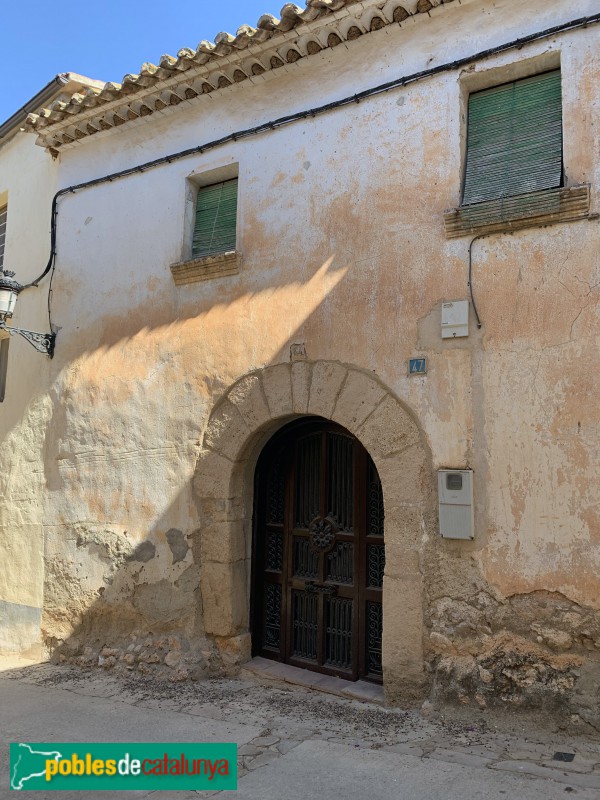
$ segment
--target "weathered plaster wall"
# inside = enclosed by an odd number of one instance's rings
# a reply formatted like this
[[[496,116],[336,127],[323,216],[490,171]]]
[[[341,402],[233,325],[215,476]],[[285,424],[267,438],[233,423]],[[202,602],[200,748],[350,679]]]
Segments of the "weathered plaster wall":
[[[4,401],[0,405],[0,565],[0,652],[40,653],[40,625],[44,583],[43,532],[45,433],[51,406],[47,391],[51,381],[49,364],[24,342],[12,340],[10,344],[7,387]],[[49,224],[51,200],[55,190],[57,167],[48,154],[35,145],[31,136],[18,134],[0,148],[0,205],[8,204],[8,220],[4,268],[15,271],[21,283],[29,282],[40,274],[47,259],[48,242],[45,235]],[[45,291],[32,289],[22,295],[13,320],[15,325],[39,331],[48,330]]]
[[[414,414],[431,457],[413,521],[410,570],[422,576],[422,642],[425,664],[436,684],[480,704],[500,695],[514,702],[558,700],[586,681],[586,698],[597,691],[600,638],[598,506],[597,307],[599,223],[588,221],[484,238],[473,247],[474,287],[484,327],[463,340],[444,343],[440,337],[440,303],[466,297],[468,239],[445,240],[442,212],[460,201],[465,81],[488,69],[507,80],[524,58],[543,65],[560,57],[564,91],[564,157],[568,183],[591,183],[593,212],[600,178],[598,29],[590,27],[479,62],[463,74],[453,71],[305,122],[149,172],[69,196],[61,203],[53,311],[60,333],[47,393],[23,403],[23,416],[14,423],[16,441],[30,440],[41,486],[6,504],[12,514],[31,515],[44,526],[47,552],[43,630],[46,644],[91,664],[100,658],[146,670],[166,659],[175,677],[217,669],[228,649],[206,637],[201,588],[208,545],[219,550],[219,541],[192,494],[192,482],[211,411],[241,376],[289,361],[289,344],[304,341],[310,362],[338,362],[369,372]],[[572,3],[471,2],[444,6],[275,72],[71,146],[61,154],[60,186],[67,186],[226,134],[571,19]],[[187,179],[230,164],[238,165],[240,274],[177,288],[168,267],[182,258]],[[442,542],[436,535],[435,505],[427,492],[435,469],[448,466],[475,469],[475,542]],[[238,566],[239,611],[227,636],[247,634],[246,566]],[[226,494],[210,508],[214,523],[240,521],[240,511]],[[407,378],[405,361],[416,354],[430,359],[427,378]],[[388,515],[389,537],[397,533],[399,509]],[[596,10],[589,1],[578,6],[578,16]],[[399,566],[394,577],[400,593],[404,574]],[[242,560],[231,551],[223,556],[228,563]],[[15,476],[26,471],[20,455]]]

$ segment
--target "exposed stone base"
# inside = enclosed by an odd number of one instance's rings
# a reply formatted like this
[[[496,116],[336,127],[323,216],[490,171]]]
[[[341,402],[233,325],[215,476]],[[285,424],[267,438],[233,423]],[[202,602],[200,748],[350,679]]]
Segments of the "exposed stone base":
[[[595,610],[579,606],[558,593],[538,592],[500,600],[482,592],[468,602],[444,598],[433,603],[433,630],[430,634],[429,668],[433,676],[433,697],[482,708],[489,706],[546,710],[566,718],[575,715],[600,731],[600,614]]]
[[[431,689],[431,699],[449,701],[476,708],[502,707],[520,710],[542,709],[570,721],[580,719],[600,731],[600,663],[576,654],[552,654],[544,647],[505,631],[490,638],[484,651],[476,655],[435,655],[429,663],[434,684]],[[181,635],[142,635],[135,633],[127,639],[99,649],[80,645],[74,639],[60,644],[50,659],[55,663],[66,663],[86,668],[99,668],[119,674],[138,674],[148,678],[181,682],[234,675],[251,657],[251,636],[247,634],[226,638],[203,638],[192,641]],[[385,687],[386,706],[405,706],[419,703],[429,694],[430,684],[414,675],[414,681],[393,679]]]
[[[252,647],[251,635],[247,633],[238,636],[230,637],[220,637],[215,640],[217,649],[225,672],[236,672],[239,667],[251,659]]]
[[[180,635],[147,636],[134,634],[128,639],[106,645],[99,649],[88,646],[73,647],[73,642],[69,641],[58,647],[51,657],[52,663],[66,663],[82,667],[98,667],[118,673],[136,672],[140,674],[162,680],[180,681],[197,680],[224,675],[231,668],[224,663],[215,644],[207,639],[191,641]]]
[[[433,698],[455,701],[480,708],[503,706],[522,710],[541,709],[573,722],[580,719],[600,731],[600,666],[596,663],[583,663],[578,657],[563,657],[552,659],[539,652],[524,652],[518,644],[506,641],[504,646],[499,642],[494,652],[476,657],[442,657],[436,662]]]

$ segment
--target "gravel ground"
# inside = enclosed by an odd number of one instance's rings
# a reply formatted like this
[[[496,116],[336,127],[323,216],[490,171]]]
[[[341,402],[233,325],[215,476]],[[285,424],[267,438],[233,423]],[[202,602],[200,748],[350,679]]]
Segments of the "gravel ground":
[[[422,708],[391,709],[291,686],[265,683],[249,677],[242,679],[218,679],[195,683],[174,683],[160,682],[136,675],[122,677],[97,670],[84,671],[70,667],[41,664],[0,672],[0,680],[57,688],[85,696],[110,699],[126,705],[165,710],[210,719],[242,723],[257,727],[261,733],[239,749],[240,776],[273,762],[304,742],[326,741],[356,748],[386,751],[477,767],[497,769],[549,779],[565,784],[565,792],[596,788],[600,798],[600,737],[580,724],[561,729],[551,717],[449,706],[434,706],[426,702]]]

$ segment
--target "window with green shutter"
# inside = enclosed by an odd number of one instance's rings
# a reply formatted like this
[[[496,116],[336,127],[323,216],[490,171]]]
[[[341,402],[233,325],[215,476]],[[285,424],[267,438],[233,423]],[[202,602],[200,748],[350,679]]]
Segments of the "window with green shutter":
[[[236,227],[238,182],[237,178],[231,180],[200,188],[197,197],[195,226],[192,247],[192,255],[195,259],[236,250]]]
[[[469,98],[468,109],[467,152],[463,199],[463,206],[536,192],[562,186],[562,106],[560,69],[471,94]]]

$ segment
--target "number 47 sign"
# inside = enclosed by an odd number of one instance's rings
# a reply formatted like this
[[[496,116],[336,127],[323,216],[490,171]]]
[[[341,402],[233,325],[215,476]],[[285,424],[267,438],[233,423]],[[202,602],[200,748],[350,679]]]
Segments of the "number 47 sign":
[[[414,358],[409,360],[408,365],[408,375],[423,375],[427,374],[427,358]]]

